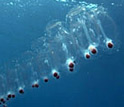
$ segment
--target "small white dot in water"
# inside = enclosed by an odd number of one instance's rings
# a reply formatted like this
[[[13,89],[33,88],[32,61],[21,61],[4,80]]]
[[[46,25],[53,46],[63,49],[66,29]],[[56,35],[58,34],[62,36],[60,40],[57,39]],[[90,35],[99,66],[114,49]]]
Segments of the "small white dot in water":
[[[14,3],[12,2],[10,2],[10,5],[14,5]]]
[[[111,3],[111,5],[114,5],[114,3]]]

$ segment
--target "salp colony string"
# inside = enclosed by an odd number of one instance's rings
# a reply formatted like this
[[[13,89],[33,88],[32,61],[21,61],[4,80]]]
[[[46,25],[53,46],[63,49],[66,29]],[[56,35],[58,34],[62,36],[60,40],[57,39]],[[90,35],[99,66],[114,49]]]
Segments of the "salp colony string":
[[[41,37],[32,43],[31,50],[29,50],[23,53],[20,57],[13,60],[12,61],[5,64],[1,67],[0,74],[0,104],[5,107],[6,107],[6,102],[12,98],[15,98],[17,92],[18,92],[23,95],[25,87],[26,88],[30,87],[34,88],[38,88],[40,84],[41,78],[44,82],[48,82],[51,77],[56,78],[54,79],[59,79],[62,73],[65,72],[71,72],[75,71],[77,62],[80,63],[79,60],[85,60],[87,61],[91,59],[94,55],[98,56],[98,51],[113,49],[116,47],[114,46],[115,42],[116,34],[112,33],[115,26],[112,20],[103,7],[95,4],[81,3],[82,4],[75,5],[67,14],[65,18],[65,21],[61,21],[55,20],[49,23],[46,27],[46,33]]]

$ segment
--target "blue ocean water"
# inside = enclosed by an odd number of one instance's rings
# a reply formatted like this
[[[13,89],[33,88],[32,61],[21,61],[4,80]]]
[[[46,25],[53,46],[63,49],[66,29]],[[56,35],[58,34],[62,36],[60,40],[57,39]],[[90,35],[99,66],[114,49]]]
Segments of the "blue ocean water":
[[[86,0],[86,2],[95,3],[101,5],[101,4],[105,7],[116,24],[119,44],[119,51],[117,52],[112,51],[111,53],[104,52],[100,53],[101,57],[90,61],[84,60],[81,62],[79,71],[70,75],[68,73],[64,75],[57,81],[52,80],[47,84],[42,83],[39,89],[26,90],[25,94],[21,96],[19,95],[13,100],[10,101],[8,105],[10,107],[41,107],[43,106],[48,107],[106,107],[124,107],[124,55],[124,36],[123,38],[124,32],[124,13],[123,15],[124,7],[124,0],[94,0],[95,1],[90,0]],[[29,49],[33,41],[44,34],[45,28],[48,22],[55,19],[64,20],[65,16],[70,8],[71,7],[63,7],[62,3],[57,3],[52,0],[30,0],[29,5],[26,5],[28,0],[22,0],[20,5],[25,4],[23,8],[20,8],[16,5],[5,5],[8,1],[10,2],[15,0],[1,0],[0,3],[0,59],[0,63],[7,61],[16,57],[25,51]],[[114,3],[114,5],[111,4]]]

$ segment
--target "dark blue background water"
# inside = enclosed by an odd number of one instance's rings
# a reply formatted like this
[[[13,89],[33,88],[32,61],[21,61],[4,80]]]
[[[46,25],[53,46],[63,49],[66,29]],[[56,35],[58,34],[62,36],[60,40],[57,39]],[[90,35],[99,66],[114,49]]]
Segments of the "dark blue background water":
[[[96,3],[100,4],[103,3],[105,8],[107,8],[110,15],[114,20],[116,24],[118,31],[118,36],[120,47],[118,52],[113,52],[113,54],[101,53],[102,57],[89,61],[84,60],[80,65],[80,69],[78,72],[71,75],[69,74],[62,75],[61,79],[57,81],[55,80],[50,81],[48,84],[41,84],[41,88],[34,90],[27,90],[23,96],[17,96],[17,98],[9,103],[9,107],[68,107],[124,107],[124,35],[124,4],[123,0],[86,0],[89,2]],[[34,0],[31,1],[33,5],[27,5],[22,8],[18,8],[18,6],[9,6],[1,5],[7,2],[13,0],[1,0],[0,3],[0,58],[0,62],[6,61],[20,54],[30,48],[31,42],[44,34],[45,27],[48,22],[54,19],[64,20],[65,15],[69,9],[68,7],[63,8],[63,6],[59,3],[52,2],[52,0],[41,0],[41,6],[36,6]],[[112,2],[116,4],[113,7],[111,4]],[[22,4],[26,2],[25,0],[22,0]]]

